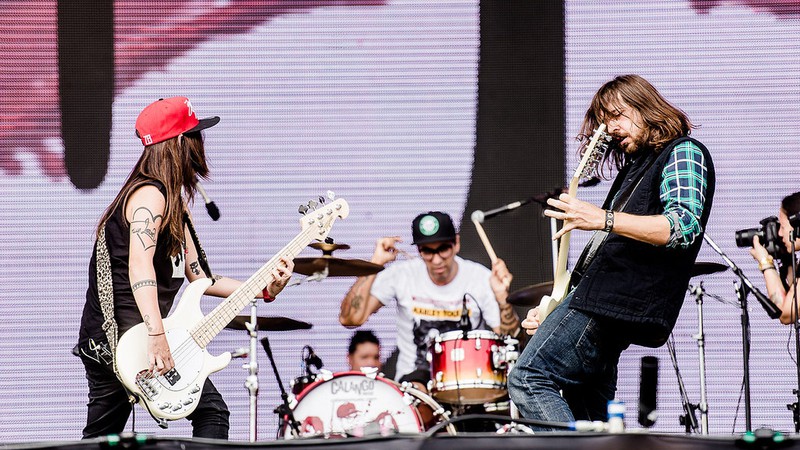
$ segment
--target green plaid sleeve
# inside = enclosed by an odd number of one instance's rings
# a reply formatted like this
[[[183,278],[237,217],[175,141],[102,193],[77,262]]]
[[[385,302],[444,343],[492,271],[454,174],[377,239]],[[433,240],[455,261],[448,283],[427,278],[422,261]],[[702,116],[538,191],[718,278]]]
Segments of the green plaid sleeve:
[[[687,248],[699,237],[702,230],[700,219],[704,208],[707,185],[707,167],[704,155],[697,145],[690,141],[686,141],[675,147],[662,173],[662,181],[660,185],[660,197],[664,210],[663,214],[669,221],[671,230],[669,239],[666,246],[672,248]]]

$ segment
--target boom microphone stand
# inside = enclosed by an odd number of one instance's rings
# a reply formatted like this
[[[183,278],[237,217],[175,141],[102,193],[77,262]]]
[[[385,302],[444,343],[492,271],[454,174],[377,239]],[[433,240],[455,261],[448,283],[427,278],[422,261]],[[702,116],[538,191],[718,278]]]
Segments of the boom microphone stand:
[[[260,340],[270,362],[277,381],[281,396],[282,403],[273,411],[279,415],[279,430],[283,430],[287,421],[292,433],[296,437],[300,437],[300,426],[293,415],[293,411],[289,405],[288,396],[279,374],[267,337],[266,336]]]
[[[717,245],[711,238],[708,233],[704,233],[704,239],[723,259],[731,269],[739,278],[741,284],[735,284],[736,291],[740,306],[741,314],[742,336],[743,366],[743,379],[745,399],[745,404],[746,432],[752,432],[749,370],[750,338],[750,326],[747,302],[747,297],[750,292],[754,294],[768,314],[770,318],[776,318],[780,317],[781,313],[777,306],[755,287],[742,271]]]

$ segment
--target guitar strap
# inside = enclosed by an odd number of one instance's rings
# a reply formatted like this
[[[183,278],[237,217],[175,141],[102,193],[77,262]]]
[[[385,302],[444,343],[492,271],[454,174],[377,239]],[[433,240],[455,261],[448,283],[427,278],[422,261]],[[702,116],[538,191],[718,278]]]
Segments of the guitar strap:
[[[188,229],[198,254],[198,261],[200,265],[203,270],[211,280],[213,285],[216,281],[212,275],[208,261],[205,253],[197,237],[195,229],[188,213],[185,210],[184,215],[184,221]]]
[[[116,348],[118,340],[118,328],[114,314],[114,299],[110,258],[106,242],[105,229],[105,223],[100,229],[96,245],[96,269],[97,285],[99,301],[103,315],[104,321],[101,327],[106,335],[111,355],[112,368],[114,373],[118,375],[116,360]]]
[[[575,286],[579,281],[608,237],[609,232],[598,230],[592,236],[587,244],[584,248],[574,268],[570,282],[571,286]],[[619,192],[617,196],[612,200],[610,209],[614,211],[619,211],[623,210],[633,193],[637,189],[645,175],[649,170],[658,158],[658,153],[652,153],[648,161],[646,161],[643,168],[639,173],[639,177],[636,183],[629,183],[624,191]],[[627,174],[621,174],[620,175],[623,179]]]

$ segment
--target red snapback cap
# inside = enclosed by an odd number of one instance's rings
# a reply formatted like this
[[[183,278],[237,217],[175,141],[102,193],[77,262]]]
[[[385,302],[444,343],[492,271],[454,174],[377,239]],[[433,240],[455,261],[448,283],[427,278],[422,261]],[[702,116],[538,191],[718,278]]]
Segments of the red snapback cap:
[[[216,116],[202,119],[198,119],[188,98],[184,97],[172,97],[165,99],[160,99],[144,108],[136,120],[136,136],[140,138],[143,145],[148,146],[162,142],[184,133],[198,131],[208,128],[217,124],[221,118]]]

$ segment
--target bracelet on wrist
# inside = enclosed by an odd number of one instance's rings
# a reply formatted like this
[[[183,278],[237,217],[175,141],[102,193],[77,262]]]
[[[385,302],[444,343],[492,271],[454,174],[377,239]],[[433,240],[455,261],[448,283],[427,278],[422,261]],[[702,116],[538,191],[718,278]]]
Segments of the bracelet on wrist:
[[[775,268],[774,264],[774,260],[772,256],[770,255],[766,255],[766,256],[761,258],[758,262],[759,266],[758,266],[760,271],[763,272],[770,269],[771,268]]]
[[[268,290],[268,287],[264,287],[262,291],[262,295],[265,302],[269,303],[275,300],[275,298],[271,296]]]
[[[614,211],[609,209],[605,211],[605,218],[604,227],[602,231],[607,232],[611,232],[613,228],[614,224],[615,215]]]
[[[775,270],[777,273],[777,268],[774,266],[769,266],[760,270],[762,271],[760,272],[765,273],[770,270]]]
[[[164,335],[165,333],[166,332],[163,332],[159,333],[148,333],[148,336],[154,337],[157,336]]]

